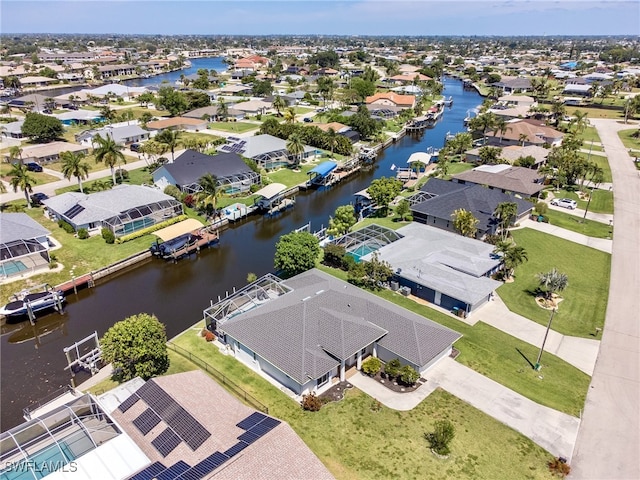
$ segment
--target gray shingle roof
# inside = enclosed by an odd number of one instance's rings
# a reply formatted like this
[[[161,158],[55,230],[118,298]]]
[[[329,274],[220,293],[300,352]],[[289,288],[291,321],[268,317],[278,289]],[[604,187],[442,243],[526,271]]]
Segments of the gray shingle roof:
[[[286,141],[270,135],[265,134],[261,135],[258,135],[246,138],[246,144],[243,153],[244,157],[253,158],[263,154],[285,150],[286,150]],[[305,152],[313,151],[314,149],[305,145],[304,148]]]
[[[221,327],[224,331],[301,384],[320,377],[339,364],[339,359],[346,359],[380,338],[379,344],[410,362],[420,366],[424,365],[448,348],[461,335],[453,331],[318,270],[314,269],[285,281],[294,291],[273,300],[260,308],[230,319]]]
[[[165,165],[164,167],[179,185],[187,185],[197,182],[199,178],[208,173],[210,173],[221,179],[230,176],[253,172],[237,153],[223,153],[212,156],[208,155],[192,150],[187,150],[176,158],[173,163]]]
[[[51,233],[25,213],[0,213],[0,243],[7,243],[18,240],[29,240],[48,235]]]
[[[538,193],[544,188],[544,184],[541,182],[543,178],[534,170],[522,167],[504,166],[506,168],[499,168],[493,169],[498,171],[488,171],[487,166],[482,166],[453,176],[455,179],[477,184],[484,185],[530,196]]]

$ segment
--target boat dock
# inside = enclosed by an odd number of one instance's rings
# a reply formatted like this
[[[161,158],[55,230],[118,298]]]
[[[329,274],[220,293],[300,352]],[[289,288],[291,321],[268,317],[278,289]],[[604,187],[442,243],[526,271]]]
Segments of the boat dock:
[[[274,205],[267,211],[266,215],[273,216],[280,212],[293,207],[295,204],[295,198],[283,198],[278,204]]]

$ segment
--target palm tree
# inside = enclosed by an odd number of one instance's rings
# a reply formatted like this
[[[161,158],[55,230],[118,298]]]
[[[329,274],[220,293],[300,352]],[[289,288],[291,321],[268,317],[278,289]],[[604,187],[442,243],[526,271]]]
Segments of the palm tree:
[[[17,192],[19,187],[24,191],[27,202],[27,207],[31,209],[30,193],[33,193],[33,184],[35,183],[35,179],[30,176],[26,166],[21,163],[13,165],[12,169],[9,173],[10,179],[10,184],[15,192]]]
[[[338,137],[339,137],[337,133],[333,128],[329,128],[325,134],[325,137],[327,146],[329,146],[331,154],[331,158],[335,157],[334,156],[334,150],[338,143]]]
[[[6,186],[3,181],[0,180],[0,194],[3,194],[7,192]]]
[[[546,295],[547,299],[552,300],[554,294],[564,290],[568,285],[568,278],[566,274],[558,271],[555,267],[551,271],[537,274],[536,276],[538,279],[540,285],[546,289]]]
[[[505,241],[508,235],[508,228],[516,217],[517,215],[518,207],[517,203],[513,202],[501,202],[497,207],[494,213],[494,215],[499,221],[501,239]]]
[[[291,124],[295,123],[296,115],[294,108],[290,107],[288,108],[287,108],[284,114],[285,123]]]
[[[102,163],[102,162],[110,168],[112,176],[113,185],[116,186],[115,169],[116,164],[120,161],[126,164],[126,160],[122,151],[123,147],[115,142],[112,137],[108,135],[104,138],[98,133],[93,140],[98,146],[93,151],[97,163]]]
[[[276,111],[278,116],[281,116],[281,111],[287,108],[287,102],[280,95],[276,95],[273,101],[273,106]]]
[[[527,134],[521,133],[519,136],[519,142],[521,142],[521,146],[524,147],[526,142],[530,139],[529,138]]]
[[[454,228],[462,235],[466,237],[475,238],[477,231],[477,227],[479,220],[469,211],[468,211],[461,208],[454,211],[452,215]]]
[[[226,120],[228,116],[228,105],[227,105],[222,97],[219,97],[218,101],[217,110],[217,114],[218,118],[222,118],[223,121],[227,121]]]
[[[505,281],[510,280],[513,276],[515,269],[518,266],[528,260],[528,255],[524,247],[518,246],[509,241],[500,241],[495,245],[494,253],[501,255],[501,261],[503,268]]]
[[[505,118],[500,116],[496,116],[494,123],[493,130],[493,134],[499,133],[500,135],[499,143],[501,144],[503,136],[506,132],[512,129],[508,124]]]
[[[166,145],[172,156],[172,164],[175,159],[174,156],[175,149],[182,143],[179,139],[181,132],[176,130],[168,129],[164,129],[160,134],[156,135],[155,140],[160,143]]]
[[[554,125],[557,127],[559,123],[561,117],[565,115],[566,111],[566,108],[564,104],[561,100],[557,100],[552,103],[552,105],[551,110],[554,116]]]
[[[9,148],[9,160],[12,164],[14,160],[18,159],[20,160],[20,164],[24,164],[22,156],[23,151],[20,147],[16,145]]]
[[[216,176],[208,173],[199,178],[199,183],[201,189],[197,195],[198,200],[202,205],[205,211],[208,211],[211,215],[215,210],[217,200],[222,192],[220,188],[219,182]]]
[[[83,161],[85,158],[85,154],[67,151],[61,153],[60,157],[63,162],[62,169],[61,171],[65,178],[71,180],[71,177],[76,177],[81,193],[83,193],[83,187],[82,180],[87,180],[90,169],[89,165]]]
[[[286,144],[286,148],[289,153],[295,156],[295,160],[294,167],[295,169],[299,164],[301,155],[304,151],[304,144],[299,134],[295,132],[288,137]]]

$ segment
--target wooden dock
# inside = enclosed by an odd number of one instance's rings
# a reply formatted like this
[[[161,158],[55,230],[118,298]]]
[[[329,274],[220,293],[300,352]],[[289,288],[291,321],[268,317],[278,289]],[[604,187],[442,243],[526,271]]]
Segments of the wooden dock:
[[[284,198],[282,201],[267,211],[267,215],[270,216],[276,215],[278,213],[294,206],[295,204],[295,199],[289,198]]]
[[[168,256],[162,257],[168,260],[172,260],[175,262],[181,258],[192,254],[193,253],[199,253],[201,249],[217,243],[219,240],[219,235],[218,230],[210,227],[205,227],[205,228],[192,232],[192,234],[198,236],[198,240],[194,243],[186,245],[183,247],[172,252]]]

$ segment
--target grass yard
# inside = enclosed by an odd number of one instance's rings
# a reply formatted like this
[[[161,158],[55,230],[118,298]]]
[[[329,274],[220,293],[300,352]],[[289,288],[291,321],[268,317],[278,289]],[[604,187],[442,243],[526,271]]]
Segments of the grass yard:
[[[128,170],[129,176],[123,183],[135,185],[152,184],[153,182],[152,174],[147,171],[146,167]],[[106,176],[95,180],[83,182],[83,190],[87,193],[91,192],[95,182],[107,182],[110,186],[112,178],[110,174]],[[67,192],[75,191],[79,192],[80,190],[75,177],[73,177],[69,186],[61,188],[55,190],[56,195]],[[127,164],[116,166],[116,170],[121,167],[127,170]],[[136,161],[138,160],[131,157],[126,157],[130,161]],[[117,173],[116,174],[116,178],[118,182],[121,182]],[[104,164],[98,164],[102,167],[99,169],[104,169]]]
[[[461,353],[456,360],[478,372],[538,403],[572,415],[577,416],[584,405],[590,377],[556,356],[546,353],[543,357],[545,375],[542,381],[533,369],[539,348],[517,339],[480,321],[473,327],[454,318],[416,302],[390,290],[382,290],[375,293],[379,296],[411,311],[461,333],[463,337],[454,344]],[[319,269],[346,281],[346,272],[320,265]]]
[[[312,164],[301,164],[298,173],[288,168],[282,168],[276,171],[268,173],[267,176],[273,183],[282,183],[288,187],[292,187],[303,183],[309,179],[308,172],[316,166],[315,162]]]
[[[570,107],[570,114],[573,114],[573,112],[578,111],[584,113],[586,113],[588,118],[622,119],[623,121],[624,117],[624,111],[621,109],[617,110],[611,109],[604,109],[588,107]]]
[[[258,129],[259,125],[251,123],[241,122],[213,122],[208,125],[209,129],[217,130],[232,133],[242,133]]]
[[[196,140],[208,142],[208,143],[223,142],[224,140],[222,137],[214,135],[203,133],[195,132],[191,132],[181,131],[179,139],[180,141],[189,140]]]
[[[13,202],[14,206],[19,205],[11,211],[23,211],[50,231],[55,239],[62,244],[62,248],[52,251],[58,263],[63,265],[64,269],[59,272],[46,272],[27,279],[13,282],[3,287],[0,297],[2,304],[6,303],[11,293],[19,291],[30,286],[45,283],[55,285],[70,280],[70,269],[73,268],[76,276],[92,271],[111,264],[147,249],[151,243],[151,236],[145,236],[120,244],[106,244],[100,235],[83,240],[77,238],[58,227],[57,223],[49,220],[44,216],[42,208],[24,209],[25,202],[21,202]]]
[[[612,238],[612,229],[614,228],[607,224],[587,219],[583,222],[582,217],[556,210],[549,209],[545,215],[549,218],[550,225],[552,225],[582,234],[590,237],[599,238]]]
[[[569,282],[567,289],[561,293],[563,299],[554,318],[553,329],[563,334],[590,338],[596,327],[603,327],[608,296],[610,273],[610,255],[600,251],[540,232],[525,228],[511,232],[517,244],[525,248],[529,260],[517,268],[515,274],[515,282],[505,284],[497,290],[510,310],[546,326],[549,319],[549,311],[539,308],[534,299],[538,286],[536,274],[549,271],[554,267],[567,274]]]
[[[599,136],[595,127],[589,127],[586,127],[581,136],[582,140],[585,142],[583,148],[589,148],[589,143],[592,142],[600,144],[601,140]]]
[[[476,166],[472,164],[464,162],[453,162],[449,164],[446,179],[450,179],[454,175],[473,169]]]
[[[207,343],[191,329],[174,340],[175,343],[205,360],[267,406],[270,414],[287,422],[338,479],[396,478],[401,479],[439,479],[444,478],[469,479],[481,478],[504,479],[518,478],[547,479],[552,478],[545,466],[551,455],[523,436],[446,392],[439,390],[433,393],[413,410],[404,412],[391,410],[383,406],[378,407],[371,397],[355,389],[348,391],[344,399],[339,402],[325,405],[319,412],[304,412],[300,406],[268,382],[230,356],[222,355],[217,348]],[[424,434],[430,431],[435,420],[448,418],[456,427],[456,436],[451,444],[452,454],[448,460],[440,460],[430,453]]]
[[[636,156],[640,156],[640,137],[634,135],[639,131],[638,128],[630,125],[630,129],[621,131],[618,134],[625,147],[634,151]]]
[[[365,218],[359,222],[352,227],[351,231],[355,231],[361,229],[370,225],[374,224],[394,230],[396,230],[404,226],[409,224],[411,222],[405,221],[400,221],[400,217],[394,214],[393,216],[383,217],[385,218],[372,216]]]
[[[41,185],[52,182],[58,180],[58,178],[43,172],[35,172],[29,171],[28,174],[33,180],[32,186],[36,186]],[[11,179],[10,173],[13,167],[10,163],[0,163],[0,177],[5,181],[9,183]],[[13,191],[12,187],[8,184],[7,189],[9,191]],[[46,168],[49,168],[48,164]],[[18,191],[22,191],[19,188]]]
[[[589,211],[595,213],[614,214],[613,191],[595,189],[593,193],[593,196],[589,205]],[[587,204],[587,200],[581,200],[576,193],[565,190],[558,190],[560,191],[550,190],[556,198],[569,198],[577,201],[579,209],[585,209]]]
[[[603,183],[612,183],[612,176],[607,157],[603,155],[599,155],[595,154],[590,155],[586,152],[579,152],[578,154],[583,158],[598,165],[603,171]]]

